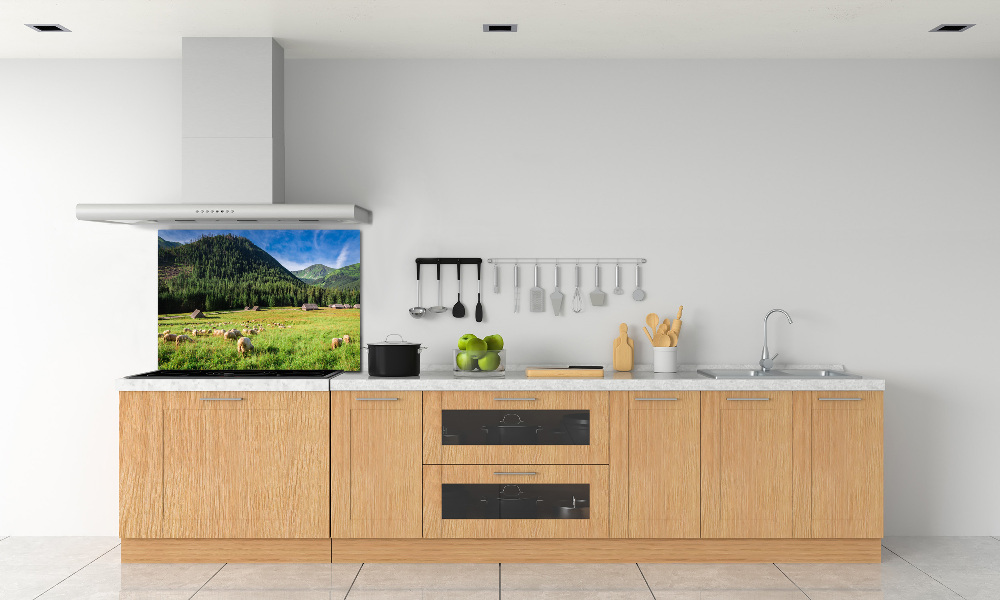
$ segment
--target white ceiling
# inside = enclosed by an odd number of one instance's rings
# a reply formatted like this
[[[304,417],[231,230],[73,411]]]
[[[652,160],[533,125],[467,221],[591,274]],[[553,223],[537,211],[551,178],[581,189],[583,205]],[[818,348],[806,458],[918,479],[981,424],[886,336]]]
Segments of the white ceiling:
[[[0,58],[179,58],[182,36],[268,36],[278,38],[290,58],[1000,58],[1000,0],[224,0],[0,0]],[[39,33],[24,27],[24,23],[59,23],[73,33]],[[928,33],[929,29],[943,23],[977,23],[964,33]],[[518,23],[518,33],[482,33],[483,23]]]

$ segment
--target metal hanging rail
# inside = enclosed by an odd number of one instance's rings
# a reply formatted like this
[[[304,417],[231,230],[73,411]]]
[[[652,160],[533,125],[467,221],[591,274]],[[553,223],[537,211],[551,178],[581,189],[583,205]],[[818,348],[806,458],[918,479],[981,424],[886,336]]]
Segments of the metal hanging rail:
[[[491,264],[644,264],[648,261],[644,258],[488,258],[487,262]]]

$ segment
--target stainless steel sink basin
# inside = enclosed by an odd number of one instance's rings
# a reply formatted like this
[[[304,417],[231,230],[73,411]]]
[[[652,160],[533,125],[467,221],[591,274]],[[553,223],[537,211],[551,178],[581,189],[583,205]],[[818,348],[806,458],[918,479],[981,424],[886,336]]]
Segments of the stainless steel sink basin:
[[[860,375],[852,374],[845,371],[817,369],[775,369],[768,371],[748,369],[699,369],[697,374],[716,379],[732,379],[755,378],[778,379],[812,379],[827,378],[850,379],[861,379]]]
[[[781,372],[786,374],[791,377],[812,378],[832,378],[855,379],[860,379],[861,376],[844,371],[834,370],[812,369],[782,369]]]

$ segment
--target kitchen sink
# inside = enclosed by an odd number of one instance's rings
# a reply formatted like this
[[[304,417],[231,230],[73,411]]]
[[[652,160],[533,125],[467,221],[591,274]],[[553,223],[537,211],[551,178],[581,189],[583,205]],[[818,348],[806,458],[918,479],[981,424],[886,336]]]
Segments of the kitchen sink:
[[[698,369],[697,374],[716,379],[732,379],[755,378],[778,379],[813,379],[826,378],[849,379],[860,379],[861,376],[844,371],[827,369],[775,369],[768,371],[749,369]]]

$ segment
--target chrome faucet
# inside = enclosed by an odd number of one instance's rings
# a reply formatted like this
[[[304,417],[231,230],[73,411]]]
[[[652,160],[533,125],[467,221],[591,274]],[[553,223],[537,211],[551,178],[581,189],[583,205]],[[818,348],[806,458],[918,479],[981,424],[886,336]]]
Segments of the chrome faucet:
[[[770,356],[767,340],[767,321],[769,316],[776,312],[780,312],[787,317],[789,325],[793,323],[792,319],[788,313],[782,309],[771,309],[764,318],[764,339],[762,352],[760,361],[759,362],[761,369],[766,372],[772,369],[774,364],[773,359],[779,355],[775,353],[774,357]]]

